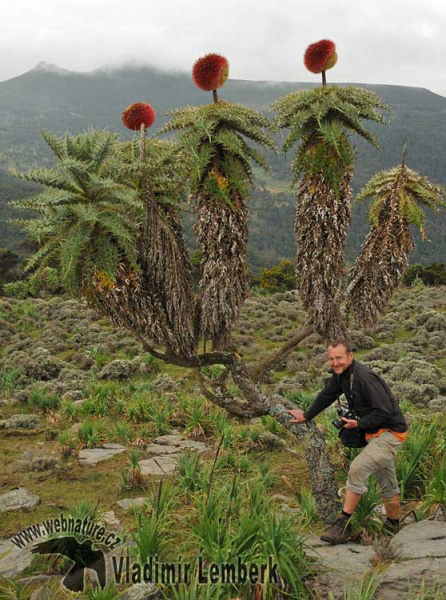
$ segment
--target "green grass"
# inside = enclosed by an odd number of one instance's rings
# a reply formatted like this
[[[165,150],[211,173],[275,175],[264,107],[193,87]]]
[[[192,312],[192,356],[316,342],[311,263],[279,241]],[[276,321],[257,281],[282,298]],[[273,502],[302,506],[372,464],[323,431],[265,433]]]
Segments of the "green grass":
[[[0,516],[0,528],[9,536],[34,523],[70,510],[83,498],[94,506],[99,498],[100,511],[113,510],[120,520],[122,531],[139,536],[141,556],[155,547],[167,557],[177,557],[178,550],[192,556],[201,544],[209,556],[221,557],[239,551],[258,560],[267,552],[283,557],[282,569],[288,582],[287,594],[296,595],[292,580],[300,587],[299,578],[312,567],[305,562],[305,549],[300,542],[299,530],[318,532],[322,525],[317,519],[302,445],[271,417],[263,417],[254,424],[231,417],[192,391],[195,381],[193,376],[183,383],[186,370],[146,358],[151,368],[182,382],[180,389],[163,394],[154,390],[155,373],[135,376],[126,382],[92,381],[85,393],[86,400],[81,409],[69,402],[47,409],[44,396],[37,396],[33,404],[0,407],[4,417],[17,412],[48,411],[42,415],[43,428],[55,432],[56,439],[46,440],[43,433],[10,436],[2,433],[2,472],[0,484],[7,489],[20,486],[31,490],[42,498],[42,503],[30,512],[18,512]],[[74,453],[65,459],[57,471],[40,473],[18,471],[17,464],[24,452],[37,444],[44,444],[45,452],[59,454],[64,444],[77,449],[81,441],[89,447],[106,442],[124,443],[130,451],[134,442],[141,449],[138,459],[145,458],[144,443],[150,443],[158,434],[173,430],[208,442],[209,451],[203,455],[185,454],[180,457],[180,471],[169,478],[174,502],[169,505],[166,479],[160,493],[155,478],[144,477],[144,488],[121,489],[120,473],[129,469],[129,451],[93,467],[80,466]],[[440,459],[446,449],[439,442],[446,437],[445,427],[439,421],[434,435],[429,433],[429,415],[423,410],[409,407],[416,416],[408,435],[412,440],[397,457],[407,465],[401,468],[404,496],[414,499],[429,493],[434,506],[442,489],[443,473]],[[352,457],[341,448],[328,411],[317,418],[327,441],[340,485],[344,484],[348,465]],[[290,519],[282,521],[275,512],[278,505],[270,502],[274,494],[291,495],[280,477],[286,476],[298,493],[292,495],[301,511]],[[377,501],[371,490],[357,514],[357,530],[365,529],[372,535],[380,521],[372,510]],[[282,346],[263,337],[269,332],[253,327],[254,344],[243,350],[245,359]],[[148,504],[139,517],[118,507],[115,502],[120,498],[147,495]],[[168,598],[213,598],[218,591],[192,587],[170,589]],[[260,441],[265,430],[278,435],[303,455],[301,459],[281,448],[268,448]],[[304,407],[315,397],[313,389],[300,389],[290,396]],[[221,598],[251,597],[253,589],[221,589]],[[16,378],[9,369],[2,391],[6,395],[16,390]],[[154,516],[167,505],[169,525],[160,525]],[[312,358],[302,369],[313,369],[315,379],[321,370]],[[46,322],[36,322],[29,316],[40,337]],[[79,422],[82,426],[80,436],[66,431]],[[413,332],[396,331],[398,339],[410,339]],[[221,367],[206,370],[208,378],[216,377]],[[91,340],[85,347],[77,348],[75,353],[83,353],[93,346]],[[446,372],[446,359],[438,358],[436,364]],[[273,598],[273,588],[261,591],[265,598]],[[106,321],[99,324],[113,336],[113,330]],[[216,448],[221,440],[220,454],[213,469]],[[297,351],[307,358],[308,349],[303,345]],[[114,360],[119,354],[106,353],[107,359]],[[67,340],[66,358],[70,358],[70,344]],[[430,435],[433,442],[425,445],[424,439]],[[230,386],[229,391],[236,396],[238,389]],[[279,377],[291,375],[285,370],[279,373]],[[356,353],[358,359],[370,350]],[[272,391],[273,387],[265,385],[265,391]],[[23,331],[29,336],[28,323]],[[306,592],[298,589],[303,599]],[[365,581],[363,593],[368,593]]]

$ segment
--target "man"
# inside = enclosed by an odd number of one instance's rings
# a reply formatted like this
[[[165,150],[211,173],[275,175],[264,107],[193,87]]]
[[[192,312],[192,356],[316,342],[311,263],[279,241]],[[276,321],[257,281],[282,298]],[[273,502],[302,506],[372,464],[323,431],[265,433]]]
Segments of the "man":
[[[367,490],[366,482],[371,474],[375,473],[379,485],[387,516],[386,528],[393,532],[398,530],[400,501],[398,484],[395,471],[394,456],[406,437],[407,424],[397,402],[383,379],[364,365],[355,361],[351,345],[345,340],[336,340],[328,345],[327,353],[332,375],[321,392],[306,411],[294,410],[289,411],[294,418],[291,423],[300,423],[309,421],[329,406],[343,393],[347,399],[358,419],[349,419],[342,417],[345,428],[360,428],[364,432],[367,445],[353,461],[349,470],[342,513],[331,528],[321,536],[322,540],[334,545],[347,542],[350,536],[349,521],[361,497]]]

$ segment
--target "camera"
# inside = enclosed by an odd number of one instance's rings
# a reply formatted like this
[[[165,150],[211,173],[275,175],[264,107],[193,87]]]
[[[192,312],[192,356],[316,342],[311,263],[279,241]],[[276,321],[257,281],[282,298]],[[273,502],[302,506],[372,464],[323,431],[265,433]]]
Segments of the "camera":
[[[339,417],[338,419],[332,420],[332,424],[338,429],[342,429],[346,422],[342,421],[342,417],[344,417],[348,419],[356,419],[356,417],[350,409],[345,407],[339,407],[337,410]]]

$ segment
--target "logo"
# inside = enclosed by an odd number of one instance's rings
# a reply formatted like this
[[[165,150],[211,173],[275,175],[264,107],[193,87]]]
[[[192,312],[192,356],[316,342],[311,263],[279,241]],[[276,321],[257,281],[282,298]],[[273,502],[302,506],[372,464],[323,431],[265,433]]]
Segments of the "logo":
[[[280,580],[277,572],[278,566],[270,556],[267,563],[253,563],[245,564],[239,556],[235,561],[219,564],[210,562],[198,556],[195,562],[184,562],[181,555],[176,562],[160,561],[157,556],[153,557],[149,556],[145,562],[134,560],[128,555],[128,548],[123,547],[120,554],[119,545],[124,540],[112,532],[107,532],[104,526],[88,520],[60,514],[58,518],[53,519],[29,527],[12,538],[11,542],[20,549],[32,544],[31,552],[35,554],[64,556],[71,564],[68,573],[63,577],[62,585],[67,589],[74,592],[84,592],[85,570],[90,568],[96,572],[98,584],[103,589],[109,581],[128,584],[149,583],[168,585],[194,582],[204,585],[221,583],[238,585],[248,583],[252,584],[268,582],[277,584]]]
[[[107,579],[105,554],[114,549],[121,543],[121,539],[115,533],[106,531],[105,527],[86,518],[82,519],[60,514],[59,518],[52,519],[29,527],[18,534],[11,540],[14,545],[21,549],[33,542],[32,554],[46,554],[59,555],[69,559],[73,564],[61,583],[70,591],[84,591],[84,584],[85,568],[92,569],[96,572],[99,584],[101,588],[105,587]],[[50,538],[36,544],[35,541],[44,538]],[[99,545],[107,549],[106,553],[98,547]]]

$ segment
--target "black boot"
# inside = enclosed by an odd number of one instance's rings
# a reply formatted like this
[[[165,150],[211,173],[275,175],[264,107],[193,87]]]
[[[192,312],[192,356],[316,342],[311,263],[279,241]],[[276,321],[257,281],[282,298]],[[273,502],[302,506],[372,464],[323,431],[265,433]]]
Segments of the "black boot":
[[[335,545],[347,542],[351,534],[349,523],[349,518],[342,515],[334,522],[333,526],[320,536],[320,539],[332,545]]]

